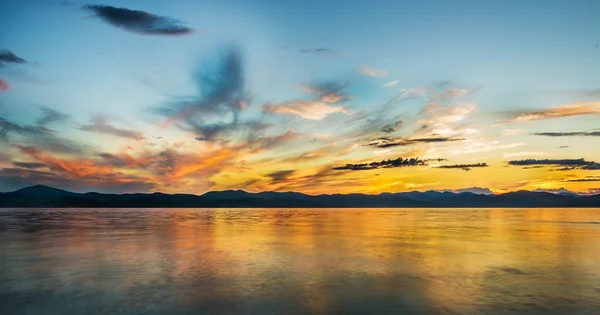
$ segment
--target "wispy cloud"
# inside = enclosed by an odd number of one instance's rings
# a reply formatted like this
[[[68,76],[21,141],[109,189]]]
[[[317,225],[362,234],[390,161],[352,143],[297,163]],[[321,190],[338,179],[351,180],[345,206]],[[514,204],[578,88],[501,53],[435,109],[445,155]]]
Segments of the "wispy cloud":
[[[93,132],[101,134],[112,135],[119,137],[133,139],[143,139],[143,134],[137,131],[115,127],[109,124],[110,117],[105,115],[93,115],[89,123],[81,126],[80,125],[79,129],[84,131]]]
[[[367,66],[365,66],[358,69],[358,71],[359,73],[367,76],[378,77],[383,77],[387,75],[387,70],[383,69],[374,69]]]
[[[311,120],[320,120],[331,114],[339,113],[350,114],[350,110],[344,106],[335,105],[350,98],[343,91],[347,84],[335,83],[321,83],[323,84],[304,85],[302,87],[304,91],[312,95],[311,99],[305,100],[294,100],[273,104],[270,103],[262,106],[262,110],[269,112],[280,114],[295,115]]]
[[[350,112],[346,107],[331,105],[329,103],[320,101],[296,100],[275,104],[269,104],[262,106],[262,110],[270,112],[280,114],[296,115],[306,119],[315,120],[320,120],[331,114],[339,113],[350,114]]]
[[[442,165],[437,167],[437,168],[450,169],[460,169],[465,171],[469,171],[473,168],[477,168],[488,167],[488,164],[486,163],[475,163],[473,164],[462,164],[446,165]]]
[[[37,119],[37,124],[41,126],[44,126],[48,124],[59,122],[64,122],[68,120],[70,116],[66,114],[52,108],[44,106],[39,106],[39,108],[43,115]]]
[[[600,102],[581,102],[551,107],[549,109],[540,111],[528,111],[515,113],[512,121],[528,121],[546,119],[565,117],[585,115],[595,115],[600,114]]]
[[[446,142],[463,141],[467,139],[461,138],[435,137],[425,138],[406,139],[400,138],[387,138],[383,137],[381,138],[371,140],[365,145],[370,146],[374,146],[380,148],[385,148],[397,146],[406,146],[413,145],[421,143],[435,143]]]
[[[552,166],[562,167],[556,170],[570,170],[575,169],[592,170],[596,170],[600,169],[600,163],[593,161],[588,161],[583,158],[578,159],[535,159],[513,160],[506,162],[510,165],[515,166],[529,166],[533,165]]]
[[[150,13],[138,10],[133,10],[125,8],[102,5],[85,5],[84,9],[92,12],[95,16],[112,25],[132,32],[149,35],[182,35],[191,34],[194,30],[186,26],[179,20]]]
[[[591,132],[551,132],[533,133],[533,135],[543,136],[554,137],[562,137],[583,136],[589,136],[596,137],[600,136],[600,131],[595,131]]]
[[[197,94],[192,96],[174,98],[162,106],[152,109],[156,113],[168,118],[161,126],[165,128],[174,125],[184,130],[194,133],[201,139],[209,141],[221,140],[232,132],[244,129],[251,132],[260,129],[264,129],[264,125],[259,122],[243,122],[240,118],[242,111],[249,108],[251,101],[249,94],[246,89],[246,84],[244,74],[244,64],[241,51],[234,46],[230,46],[219,52],[214,59],[209,59],[199,64],[192,77],[196,86]]]
[[[275,184],[284,183],[288,181],[296,172],[295,170],[283,170],[279,171],[273,172],[267,174],[266,176],[270,178],[271,178],[270,184]]]
[[[584,178],[580,178],[563,180],[563,182],[600,182],[600,176],[588,176]]]
[[[382,86],[385,87],[390,87],[395,85],[399,83],[399,81],[397,80],[395,81],[391,81],[383,84]]]
[[[401,158],[390,160],[385,160],[374,162],[354,164],[347,164],[343,166],[334,167],[333,170],[349,170],[353,171],[362,170],[368,170],[380,168],[389,168],[404,167],[419,166],[423,166],[427,165],[425,160],[422,160],[418,158],[409,158],[407,159]]]
[[[29,162],[13,162],[13,165],[20,168],[32,169],[36,169],[43,168],[47,167],[47,165],[43,163]]]
[[[287,46],[282,46],[283,49],[296,51],[299,53],[306,54],[327,55],[336,55],[337,53],[331,49],[330,48],[322,47],[308,49],[304,48],[294,48]]]

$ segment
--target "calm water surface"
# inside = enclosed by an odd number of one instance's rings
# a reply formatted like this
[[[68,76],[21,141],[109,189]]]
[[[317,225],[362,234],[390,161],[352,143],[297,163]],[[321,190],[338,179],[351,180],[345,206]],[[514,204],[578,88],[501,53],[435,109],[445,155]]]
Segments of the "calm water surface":
[[[401,314],[600,314],[600,209],[215,209],[42,209],[38,210],[8,209],[0,211],[0,314]]]

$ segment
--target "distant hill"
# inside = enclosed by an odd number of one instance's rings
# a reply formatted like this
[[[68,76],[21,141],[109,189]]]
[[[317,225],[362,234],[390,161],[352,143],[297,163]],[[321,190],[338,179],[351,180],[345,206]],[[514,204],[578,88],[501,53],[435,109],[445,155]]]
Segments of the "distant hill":
[[[214,191],[201,195],[152,193],[122,194],[76,193],[41,185],[37,185],[10,192],[0,193],[0,207],[36,207],[123,208],[137,207],[142,208],[199,208],[203,207],[220,208],[250,208],[254,207],[269,208],[350,208],[373,207],[408,207],[425,208],[448,207],[600,207],[600,195],[584,196],[572,194],[555,194],[544,192],[520,191],[496,195],[461,192],[460,193],[431,191],[422,192],[384,193],[377,195],[355,194],[324,194],[315,196],[292,192],[272,192],[250,193],[240,190]]]

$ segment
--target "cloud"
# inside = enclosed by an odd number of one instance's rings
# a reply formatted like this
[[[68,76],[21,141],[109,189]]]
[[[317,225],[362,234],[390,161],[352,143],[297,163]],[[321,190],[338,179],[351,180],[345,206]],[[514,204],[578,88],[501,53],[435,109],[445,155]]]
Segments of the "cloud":
[[[387,75],[387,70],[383,69],[374,69],[367,66],[366,66],[359,69],[358,70],[359,73],[367,76],[378,77],[383,77]]]
[[[69,115],[63,113],[54,109],[44,106],[38,106],[41,111],[43,115],[37,119],[37,124],[41,126],[44,126],[51,123],[68,121],[67,120],[69,119]]]
[[[543,111],[533,111],[521,112],[514,114],[512,121],[528,121],[546,119],[565,117],[584,115],[595,115],[600,114],[600,102],[596,101],[597,102],[581,102],[564,105],[555,106]]]
[[[465,171],[469,171],[472,169],[470,168],[475,168],[488,167],[488,164],[486,163],[477,163],[473,164],[464,164],[446,165],[442,165],[435,168],[452,169],[460,169]]]
[[[333,105],[349,99],[349,96],[343,92],[347,84],[332,82],[317,84],[301,86],[304,91],[311,94],[312,98],[307,100],[297,100],[287,101],[276,104],[266,104],[260,108],[265,111],[279,114],[296,115],[309,120],[319,120],[323,119],[329,115],[337,113],[350,114],[350,110],[344,106]]]
[[[585,178],[581,178],[573,179],[563,180],[563,182],[599,182],[600,180],[600,176],[588,176]]]
[[[264,124],[248,122],[242,125],[240,117],[241,113],[250,106],[250,99],[249,94],[246,90],[246,85],[244,75],[244,65],[241,53],[236,47],[230,46],[220,52],[214,60],[206,60],[198,66],[193,75],[193,80],[196,85],[197,95],[173,99],[163,106],[152,109],[156,113],[168,118],[162,125],[164,128],[175,125],[184,130],[194,133],[199,137],[208,141],[219,140],[236,130],[245,129],[251,132],[262,128],[264,131]]]
[[[46,164],[42,163],[22,162],[13,162],[13,165],[20,168],[30,169],[34,169],[45,168],[46,166]]]
[[[294,170],[280,170],[282,171],[278,171],[267,174],[266,176],[271,178],[270,184],[275,184],[282,183],[288,181],[290,177],[296,173],[296,171]]]
[[[423,166],[427,165],[425,161],[418,158],[410,158],[406,159],[400,158],[392,160],[384,160],[376,162],[365,163],[355,164],[347,164],[343,166],[334,167],[333,170],[349,170],[353,171],[362,170],[366,170],[382,168],[410,167],[413,166]]]
[[[111,119],[107,116],[103,115],[93,115],[89,123],[79,127],[80,130],[102,134],[112,135],[124,138],[135,139],[143,139],[143,134],[137,131],[126,129],[118,128],[110,125],[108,122]]]
[[[583,158],[579,159],[535,159],[513,160],[506,162],[510,165],[515,166],[528,166],[535,165],[552,166],[563,167],[556,170],[570,170],[574,169],[591,170],[600,170],[600,163],[592,161],[587,161]]]
[[[183,22],[172,18],[161,16],[138,10],[133,10],[117,7],[101,5],[85,5],[84,9],[92,12],[95,16],[116,27],[140,34],[153,35],[182,35],[191,34],[194,30],[188,27],[184,26]]]
[[[560,137],[581,136],[589,136],[596,137],[600,136],[600,131],[596,131],[592,132],[551,132],[533,133],[533,135],[543,136],[554,137]]]
[[[395,85],[400,82],[397,80],[395,81],[391,81],[383,84],[382,86],[385,87],[390,87]]]
[[[9,90],[10,90],[10,84],[6,81],[0,78],[0,92],[5,92]]]
[[[50,135],[52,132],[48,129],[40,126],[36,126],[22,125],[16,123],[8,120],[6,118],[0,117],[0,140],[6,140],[10,133],[15,133],[25,135],[29,134],[32,135]]]
[[[370,146],[374,146],[380,148],[385,148],[397,146],[406,146],[413,145],[421,143],[433,143],[446,142],[463,141],[467,139],[461,138],[435,137],[425,138],[408,139],[398,138],[389,138],[383,137],[376,139],[371,140],[365,145]]]
[[[26,60],[18,56],[11,51],[10,50],[2,49],[4,50],[0,50],[0,67],[4,67],[7,63],[19,64],[23,64],[28,62]]]
[[[329,48],[322,47],[310,49],[305,49],[295,48],[287,46],[282,46],[283,49],[289,50],[291,49],[303,54],[318,54],[327,55],[325,54],[333,55],[338,54]]]
[[[331,114],[339,113],[350,114],[350,112],[346,107],[330,105],[326,102],[316,101],[295,100],[276,104],[269,104],[262,106],[262,110],[278,114],[296,115],[309,120],[320,120]]]

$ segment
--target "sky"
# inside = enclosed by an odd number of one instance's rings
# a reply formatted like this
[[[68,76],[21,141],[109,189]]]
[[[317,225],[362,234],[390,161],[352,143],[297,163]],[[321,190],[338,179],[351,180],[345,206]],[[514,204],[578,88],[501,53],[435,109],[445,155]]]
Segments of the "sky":
[[[585,194],[600,193],[600,25],[598,1],[282,1],[72,1],[0,0],[0,191],[11,191],[38,183],[79,192],[95,191],[110,193],[155,192],[201,194],[208,191],[238,189],[249,191],[295,191],[311,194],[404,192],[429,190],[507,192],[520,190],[569,191]]]

